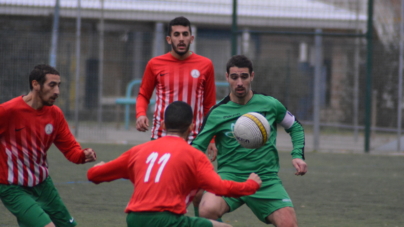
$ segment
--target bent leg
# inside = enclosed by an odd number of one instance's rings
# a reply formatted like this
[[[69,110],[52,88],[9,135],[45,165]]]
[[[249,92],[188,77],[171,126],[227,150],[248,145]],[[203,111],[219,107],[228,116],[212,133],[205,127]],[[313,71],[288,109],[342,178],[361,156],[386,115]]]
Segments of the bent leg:
[[[279,227],[298,227],[296,215],[293,207],[285,207],[277,210],[272,213],[266,218],[268,222],[273,224],[274,226]]]
[[[216,195],[209,192],[207,192],[203,195],[199,208],[199,213],[200,217],[202,217],[215,220],[221,217],[224,213],[228,212],[230,208],[229,207],[225,201],[221,196],[216,196]]]
[[[232,227],[232,226],[226,223],[218,222],[219,221],[210,220],[212,223],[213,227]]]
[[[204,193],[204,190],[202,189],[200,189],[195,195],[193,200],[194,214],[197,217],[199,217],[199,207],[202,197]]]

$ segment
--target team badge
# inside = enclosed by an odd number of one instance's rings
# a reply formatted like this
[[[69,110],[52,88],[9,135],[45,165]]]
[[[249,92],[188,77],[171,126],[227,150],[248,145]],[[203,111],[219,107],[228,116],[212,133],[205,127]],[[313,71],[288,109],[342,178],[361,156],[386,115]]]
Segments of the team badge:
[[[53,131],[53,125],[49,123],[49,125],[48,123],[45,127],[45,131],[47,135],[51,134]]]
[[[200,72],[196,69],[193,69],[191,72],[191,76],[194,78],[198,78],[200,76]]]

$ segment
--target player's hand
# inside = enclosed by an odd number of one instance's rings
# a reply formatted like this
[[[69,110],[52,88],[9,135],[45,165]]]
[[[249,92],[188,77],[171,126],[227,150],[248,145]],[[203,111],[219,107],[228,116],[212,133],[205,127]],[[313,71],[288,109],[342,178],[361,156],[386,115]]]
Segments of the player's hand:
[[[141,116],[137,118],[136,123],[136,128],[139,132],[140,131],[144,132],[148,130],[149,125],[149,121],[147,117],[148,116]]]
[[[247,180],[249,179],[253,180],[258,183],[261,188],[262,182],[262,181],[260,177],[256,174],[255,173],[251,173]]]
[[[210,143],[208,146],[207,151],[208,158],[209,158],[211,162],[212,160],[212,162],[216,160],[217,156],[217,151],[218,151],[215,145],[215,143]]]
[[[96,160],[96,155],[95,151],[91,148],[86,148],[85,150],[84,148],[85,159],[85,163],[90,162],[92,162]]]
[[[104,165],[106,163],[103,161],[100,162],[94,165],[94,167]]]
[[[305,173],[307,172],[307,165],[305,161],[301,159],[297,158],[296,158],[292,160],[292,163],[296,170],[295,175],[300,176],[298,175],[302,176],[306,174]]]

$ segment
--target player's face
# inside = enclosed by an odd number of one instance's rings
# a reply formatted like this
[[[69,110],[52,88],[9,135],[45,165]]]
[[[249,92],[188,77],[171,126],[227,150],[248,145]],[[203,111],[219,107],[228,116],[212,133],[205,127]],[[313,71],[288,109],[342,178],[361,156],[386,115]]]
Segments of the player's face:
[[[178,25],[170,27],[172,28],[171,35],[166,37],[167,42],[172,46],[172,51],[174,51],[177,55],[182,56],[188,53],[189,51],[190,45],[193,41],[195,37],[191,35],[188,25],[187,27],[179,25]]]
[[[38,91],[39,97],[43,105],[48,106],[52,106],[58,97],[59,95],[59,89],[61,81],[59,75],[51,74],[47,74],[45,83],[41,86],[39,92]]]
[[[238,99],[238,103],[244,103],[243,101],[252,95],[251,87],[251,83],[254,77],[254,73],[253,71],[250,75],[248,68],[244,68],[232,67],[229,69],[229,73],[226,73],[226,79],[228,82],[230,86],[231,92],[231,98],[233,98]]]

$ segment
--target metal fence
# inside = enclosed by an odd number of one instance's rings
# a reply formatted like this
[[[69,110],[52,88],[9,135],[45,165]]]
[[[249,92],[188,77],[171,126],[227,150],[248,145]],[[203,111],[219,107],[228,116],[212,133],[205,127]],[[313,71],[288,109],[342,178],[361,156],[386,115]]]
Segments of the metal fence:
[[[362,0],[352,1],[341,0],[313,1],[288,0],[248,1],[238,0],[237,53],[243,53],[253,60],[256,77],[252,89],[273,96],[285,104],[305,126],[306,132],[310,135],[316,115],[322,130],[318,137],[319,147],[313,145],[311,149],[326,149],[328,141],[324,138],[332,137],[336,150],[348,150],[345,140],[363,152],[364,131],[366,111],[365,106],[367,42],[365,38],[367,1]],[[97,1],[93,0],[60,0],[59,26],[57,31],[56,66],[62,77],[62,91],[57,103],[64,112],[79,140],[106,142],[110,128],[116,135],[122,135],[125,110],[123,105],[116,104],[115,100],[125,96],[127,83],[135,79],[141,79],[147,61],[154,56],[165,53],[171,48],[164,41],[166,23],[178,15],[185,15],[192,21],[196,40],[191,48],[197,53],[211,59],[214,63],[217,81],[225,81],[225,64],[232,54],[232,35],[231,18],[233,2],[228,0],[212,1],[185,0],[155,1],[154,5],[138,10],[148,1],[112,0]],[[42,1],[0,1],[0,103],[29,92],[28,74],[36,64],[50,63],[52,45],[55,5],[56,0]],[[375,1],[375,22],[373,48],[372,125],[371,150],[398,150],[394,142],[397,138],[399,66],[398,32],[401,18],[397,8],[402,2],[392,1]],[[130,106],[131,128],[125,133],[134,136],[134,106]],[[77,50],[77,21],[80,20],[80,41],[79,56]],[[323,35],[316,41],[315,31],[342,35],[329,36]],[[218,100],[228,93],[226,88],[218,88]],[[176,6],[184,6],[176,11],[165,11]],[[318,98],[319,108],[317,111],[313,102]],[[190,9],[203,11],[195,13]],[[131,93],[136,96],[136,89]],[[316,88],[319,95],[315,96]]]

